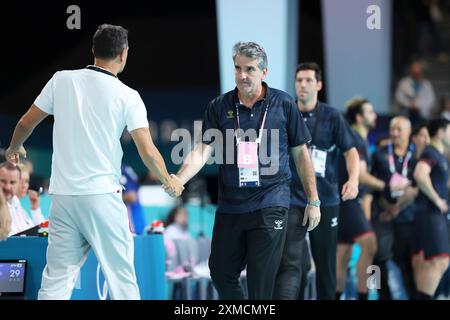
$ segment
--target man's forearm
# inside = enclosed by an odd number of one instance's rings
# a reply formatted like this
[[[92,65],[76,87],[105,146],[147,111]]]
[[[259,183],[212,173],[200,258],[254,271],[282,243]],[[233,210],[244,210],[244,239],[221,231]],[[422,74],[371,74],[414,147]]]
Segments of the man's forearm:
[[[205,164],[211,154],[212,150],[210,146],[200,143],[188,154],[183,163],[182,167],[178,170],[177,176],[183,184],[185,184],[200,171]]]
[[[161,182],[161,183],[165,185],[169,183],[170,178],[166,168],[165,163],[160,153],[154,145],[151,151],[145,154],[141,155],[142,160],[148,169],[154,173]]]
[[[377,191],[381,191],[384,190],[385,186],[385,182],[383,180],[379,179],[371,174],[367,172],[361,172],[359,182],[363,185],[367,187]]]
[[[401,211],[412,203],[413,203],[418,193],[418,188],[408,187],[408,189],[406,190],[404,195],[400,197],[396,204],[399,210]]]
[[[307,147],[302,147],[299,152],[295,159],[296,166],[297,172],[300,178],[305,192],[308,199],[314,200],[319,199],[317,190],[316,179],[311,159]]]
[[[440,197],[433,187],[430,176],[428,175],[423,175],[420,179],[416,179],[417,186],[419,187],[420,191],[421,191],[434,203],[436,203],[437,199],[441,198]]]
[[[24,123],[23,118],[17,123],[17,124],[14,131],[10,144],[11,147],[15,149],[19,148],[27,139],[31,134],[33,132],[34,128]]]

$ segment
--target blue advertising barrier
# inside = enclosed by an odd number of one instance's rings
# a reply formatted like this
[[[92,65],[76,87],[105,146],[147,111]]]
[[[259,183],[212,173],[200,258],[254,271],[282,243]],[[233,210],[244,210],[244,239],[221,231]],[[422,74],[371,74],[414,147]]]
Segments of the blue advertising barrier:
[[[167,286],[165,276],[165,255],[164,244],[162,235],[146,235],[135,237],[135,267],[141,298],[147,300],[160,300],[167,299]],[[4,242],[0,242],[0,260],[15,259],[23,259],[27,260],[28,264],[26,283],[26,298],[32,300],[37,299],[38,291],[40,287],[42,272],[46,263],[46,252],[48,239],[44,237],[11,237]],[[72,299],[77,300],[93,300],[109,298],[104,278],[102,274],[96,258],[92,250],[91,251],[86,262],[82,267],[72,295]]]

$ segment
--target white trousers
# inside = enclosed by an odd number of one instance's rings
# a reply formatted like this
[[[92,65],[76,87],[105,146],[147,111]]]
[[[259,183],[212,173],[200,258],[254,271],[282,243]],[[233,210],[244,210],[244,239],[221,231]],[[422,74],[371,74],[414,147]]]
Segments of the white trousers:
[[[55,300],[70,299],[80,269],[88,257],[89,249],[93,249],[108,285],[110,297],[118,300],[130,299],[139,300],[140,296],[134,268],[134,244],[133,237],[130,231],[127,210],[123,202],[121,193],[113,193],[109,194],[75,196],[57,195],[52,195],[52,205],[49,218],[49,233],[47,253],[47,264],[43,272],[41,286],[38,296],[38,300]]]

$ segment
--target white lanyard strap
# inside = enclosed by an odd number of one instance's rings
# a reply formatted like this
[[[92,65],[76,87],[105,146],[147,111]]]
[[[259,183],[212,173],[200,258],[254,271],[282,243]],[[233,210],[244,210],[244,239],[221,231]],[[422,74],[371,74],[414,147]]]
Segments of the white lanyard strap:
[[[269,105],[267,103],[266,106],[261,124],[257,139],[256,138],[256,143],[260,144],[261,143],[262,135],[263,130]],[[238,132],[240,129],[239,110],[239,106],[240,105],[236,104],[236,112],[237,126],[237,130],[235,130],[235,134],[237,142],[238,145],[241,142],[242,138],[238,136]]]

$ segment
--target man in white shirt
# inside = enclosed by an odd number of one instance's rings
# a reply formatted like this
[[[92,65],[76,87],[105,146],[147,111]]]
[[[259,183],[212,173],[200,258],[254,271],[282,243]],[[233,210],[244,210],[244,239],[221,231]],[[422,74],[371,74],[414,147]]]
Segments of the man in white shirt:
[[[120,168],[123,153],[120,143],[120,138],[126,126],[136,144],[140,157],[149,170],[154,171],[160,181],[178,197],[184,188],[169,175],[161,155],[153,143],[149,132],[146,108],[138,93],[121,82],[116,75],[124,70],[128,53],[128,31],[121,26],[100,25],[94,36],[92,50],[96,63],[83,69],[57,72],[46,85],[29,110],[18,123],[6,154],[7,160],[17,164],[20,156],[27,155],[22,145],[38,124],[51,113],[54,117],[52,173],[50,180],[49,193],[52,197],[52,206],[49,218],[49,234],[46,266],[43,273],[38,299],[69,299],[79,271],[92,247],[101,266],[112,299],[140,299],[134,267],[134,241],[130,231],[127,210],[122,200],[121,172]]]
[[[22,207],[16,195],[19,187],[21,174],[20,169],[12,164],[8,162],[0,163],[0,185],[2,189],[10,214],[12,222],[11,223],[10,231],[8,235],[11,236],[18,233],[33,227],[35,225],[26,212]]]
[[[429,119],[433,107],[435,102],[435,95],[431,82],[423,77],[423,69],[422,64],[418,62],[413,62],[410,68],[409,75],[401,79],[398,84],[395,95],[396,101],[401,107],[406,116],[409,116],[413,126],[417,123],[425,119]]]

